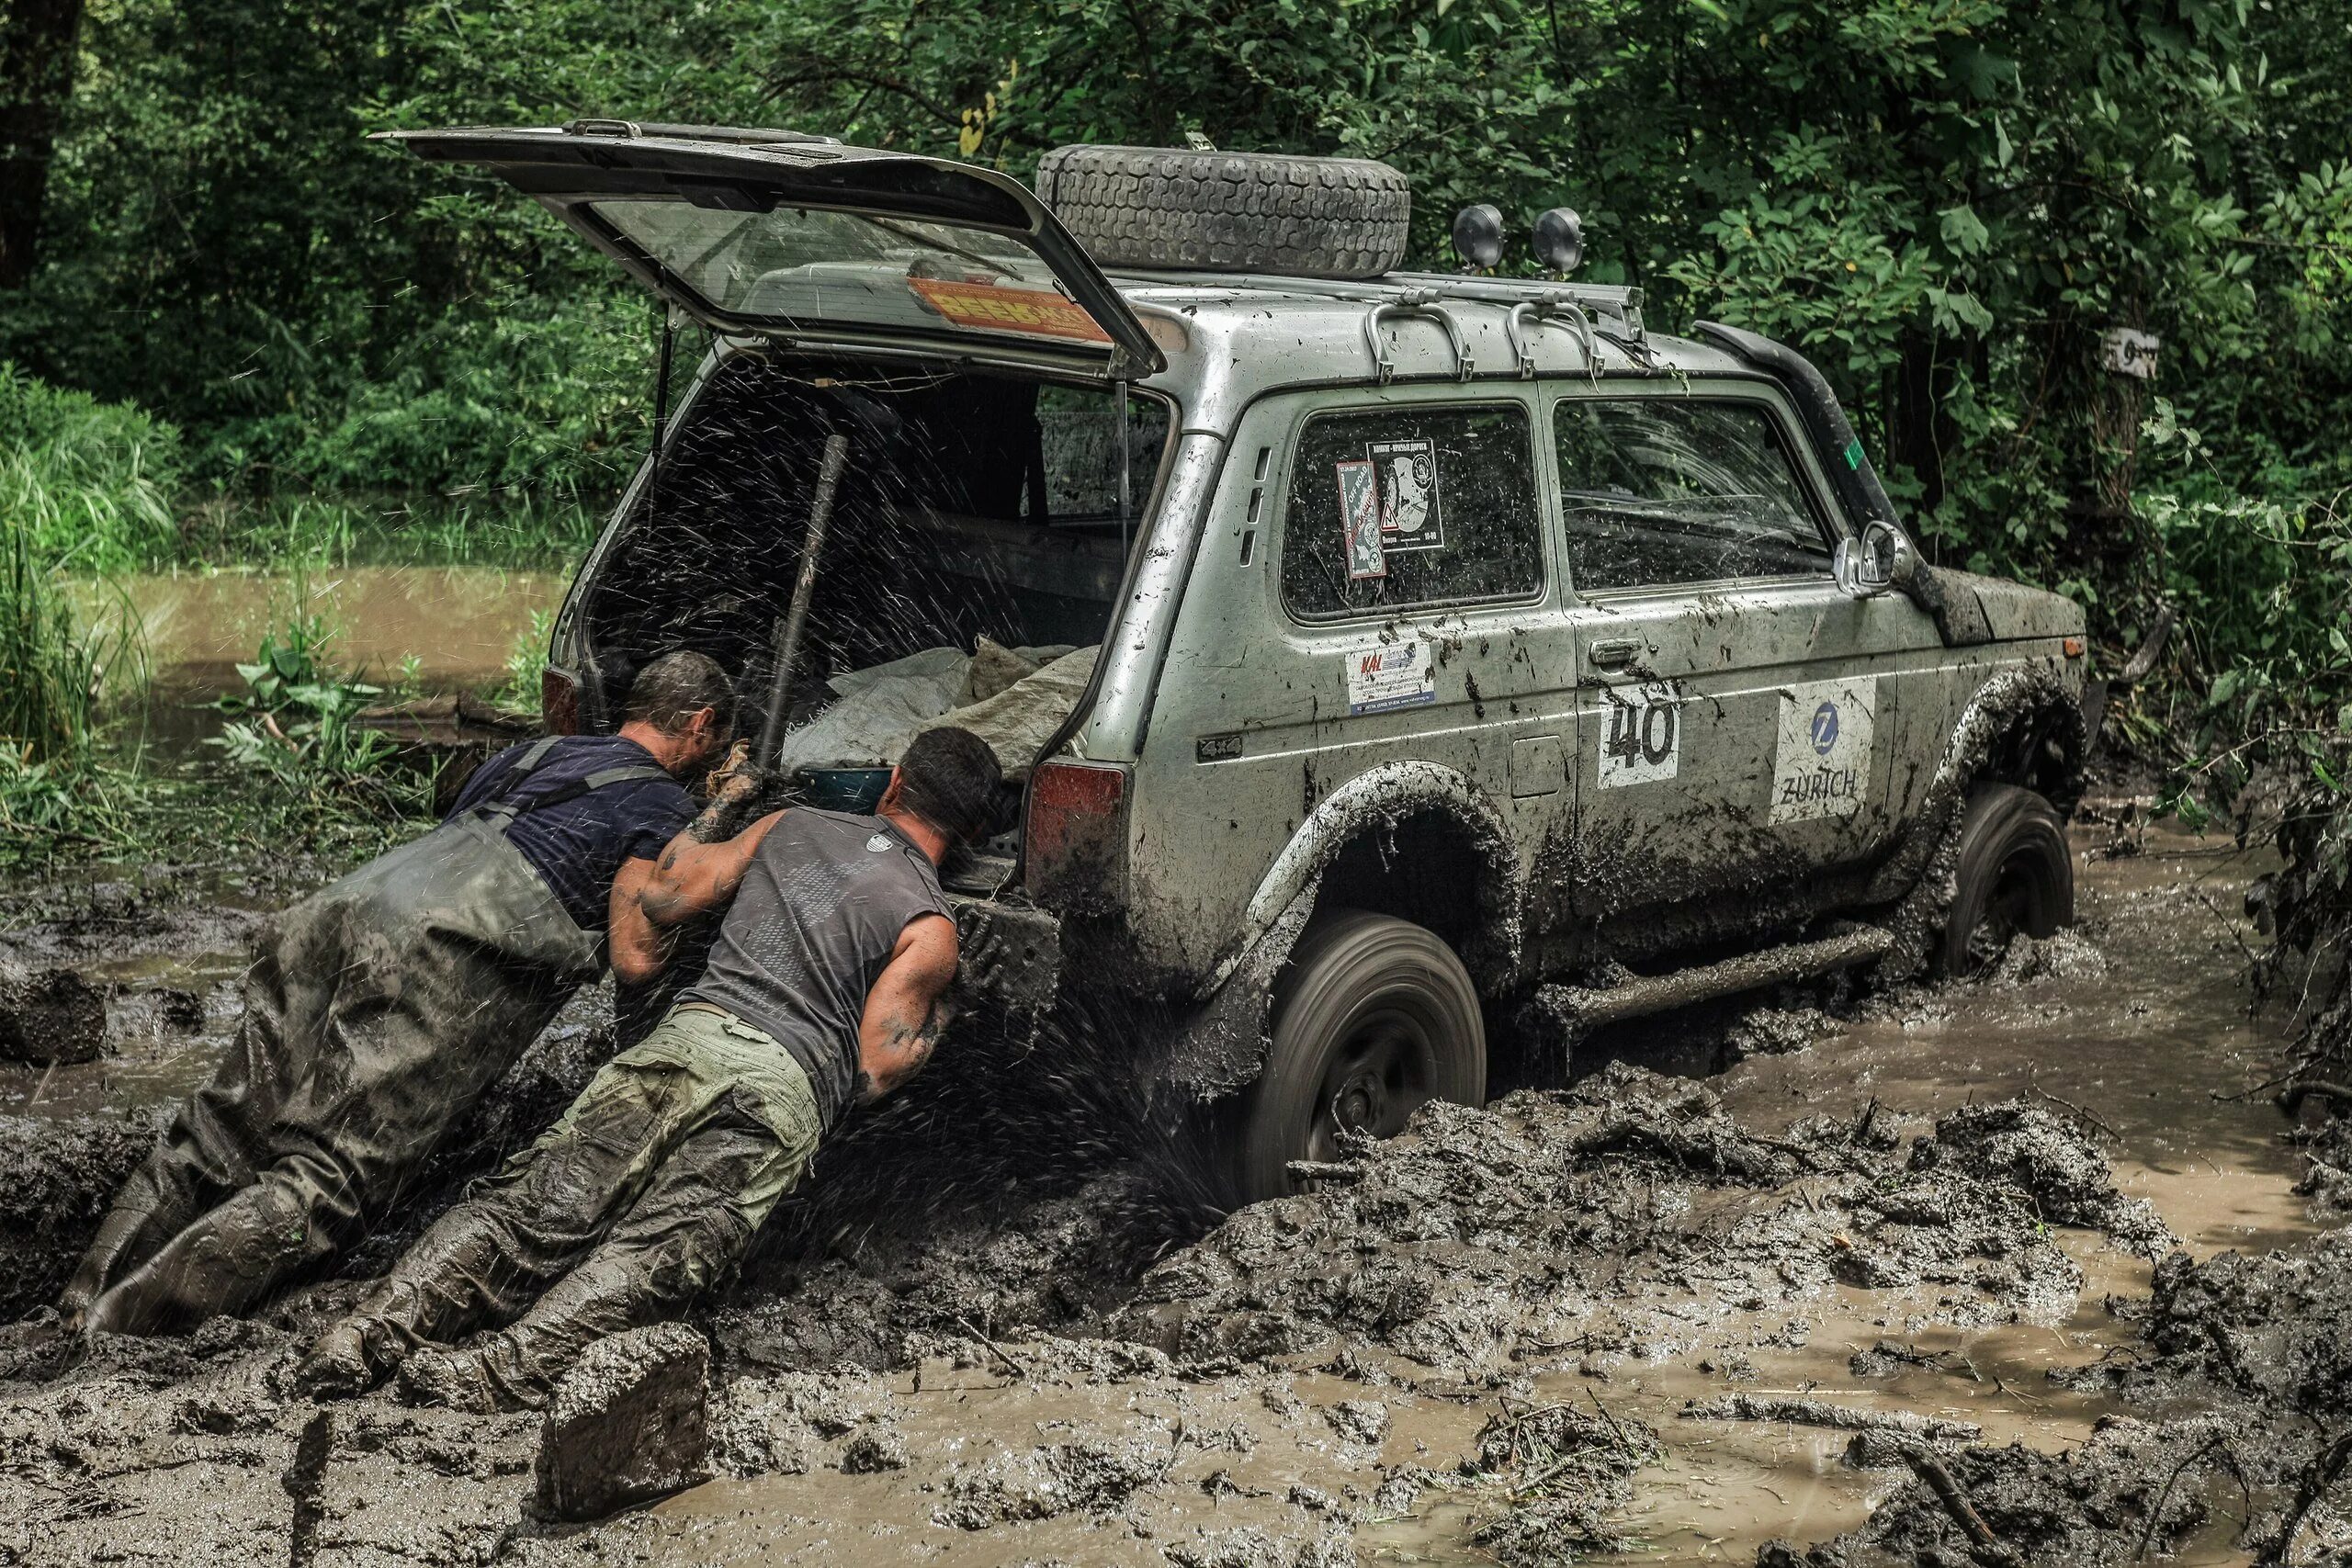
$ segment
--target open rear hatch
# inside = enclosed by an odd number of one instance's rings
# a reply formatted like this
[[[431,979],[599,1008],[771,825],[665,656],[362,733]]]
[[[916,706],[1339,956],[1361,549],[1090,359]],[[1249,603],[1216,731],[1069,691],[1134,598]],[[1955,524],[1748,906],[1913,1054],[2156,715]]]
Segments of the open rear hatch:
[[[1079,243],[1025,186],[996,172],[950,161],[852,146],[789,131],[652,125],[586,119],[560,128],[461,128],[380,133],[430,160],[481,165],[556,212],[644,284],[715,332],[763,334],[809,350],[901,350],[971,363],[1126,381],[1156,373],[1166,362],[1144,327]]]

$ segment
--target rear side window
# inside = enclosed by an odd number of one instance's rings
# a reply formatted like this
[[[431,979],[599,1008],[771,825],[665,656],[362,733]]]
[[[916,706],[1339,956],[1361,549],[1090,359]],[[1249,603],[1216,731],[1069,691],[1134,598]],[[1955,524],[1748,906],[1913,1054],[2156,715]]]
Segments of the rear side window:
[[[1758,577],[1827,574],[1831,549],[1778,429],[1766,410],[1753,403],[1655,399],[1579,400],[1556,404],[1555,423],[1571,577],[1577,589],[1587,592]]]
[[[1519,404],[1483,406],[1408,406],[1315,415],[1302,430],[1292,468],[1280,568],[1284,604],[1295,616],[1314,618],[1436,604],[1530,596],[1541,592],[1543,572],[1529,419]]]

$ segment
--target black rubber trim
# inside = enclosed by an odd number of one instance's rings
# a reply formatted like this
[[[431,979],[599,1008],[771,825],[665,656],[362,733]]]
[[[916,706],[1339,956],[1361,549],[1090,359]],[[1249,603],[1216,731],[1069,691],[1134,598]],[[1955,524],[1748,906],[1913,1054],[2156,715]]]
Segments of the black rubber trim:
[[[1753,333],[1715,322],[1695,321],[1692,335],[1713,342],[1769,374],[1790,396],[1856,534],[1871,521],[1896,522],[1895,510],[1833,390],[1816,367],[1793,349]],[[1920,562],[1905,593],[1932,617],[1946,646],[1974,646],[1993,641],[1989,622],[1972,587],[1947,580],[1938,569]]]

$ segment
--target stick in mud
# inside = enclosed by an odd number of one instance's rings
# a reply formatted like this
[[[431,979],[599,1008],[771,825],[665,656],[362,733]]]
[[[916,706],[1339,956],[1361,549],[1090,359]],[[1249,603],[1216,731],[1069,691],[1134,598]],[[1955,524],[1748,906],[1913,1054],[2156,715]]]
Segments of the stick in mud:
[[[1767,1398],[1736,1393],[1708,1401],[1691,1401],[1679,1413],[1680,1418],[1779,1422],[1854,1431],[1879,1430],[1937,1440],[1974,1441],[1982,1437],[1982,1428],[1974,1423],[1927,1416],[1906,1411],[1879,1412],[1836,1405],[1818,1400],[1797,1398]]]
[[[1917,1448],[1906,1448],[1903,1457],[1917,1476],[1932,1490],[1954,1521],[1971,1539],[1979,1560],[2000,1565],[2016,1562],[2015,1554],[1988,1527],[1955,1478],[1933,1454]]]

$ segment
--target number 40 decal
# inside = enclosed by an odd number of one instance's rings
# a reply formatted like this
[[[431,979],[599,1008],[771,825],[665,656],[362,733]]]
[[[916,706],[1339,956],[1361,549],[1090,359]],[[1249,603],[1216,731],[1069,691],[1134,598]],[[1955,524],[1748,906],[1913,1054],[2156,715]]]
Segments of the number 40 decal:
[[[1599,783],[1602,788],[1671,780],[1679,771],[1680,694],[1670,682],[1605,690],[1609,711],[1600,739],[1598,760]]]

